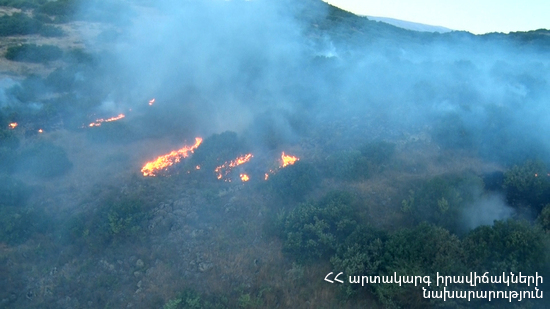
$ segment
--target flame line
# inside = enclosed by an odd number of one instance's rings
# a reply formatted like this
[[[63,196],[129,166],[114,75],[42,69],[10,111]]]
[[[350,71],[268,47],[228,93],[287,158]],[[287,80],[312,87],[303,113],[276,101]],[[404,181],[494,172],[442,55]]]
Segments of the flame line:
[[[193,153],[196,148],[202,143],[202,138],[196,137],[194,145],[186,146],[178,150],[171,151],[171,152],[165,155],[160,156],[156,159],[152,161],[146,163],[141,170],[144,176],[156,176],[158,171],[164,170],[173,165],[181,161],[181,159],[189,157],[189,153]]]

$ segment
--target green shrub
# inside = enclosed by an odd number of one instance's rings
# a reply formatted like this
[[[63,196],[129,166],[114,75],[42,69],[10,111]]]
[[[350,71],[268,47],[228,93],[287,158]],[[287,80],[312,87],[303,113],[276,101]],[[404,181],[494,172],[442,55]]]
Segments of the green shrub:
[[[338,245],[335,255],[330,260],[333,268],[343,272],[346,276],[355,275],[378,275],[383,267],[384,247],[387,237],[385,233],[376,230],[370,227],[362,226],[357,226],[355,230],[346,238],[344,242]],[[347,297],[354,295],[361,287],[357,285],[347,285],[341,285]]]
[[[229,308],[227,301],[223,296],[214,295],[210,296],[206,296],[202,295],[191,289],[186,289],[175,298],[169,300],[163,307],[163,309],[212,309]],[[239,298],[238,304],[241,305],[241,301]],[[243,301],[247,301],[244,298]]]
[[[8,60],[17,61],[27,62],[44,63],[51,61],[60,59],[63,55],[63,51],[59,47],[51,45],[24,44],[19,46],[8,47],[6,57]]]
[[[493,277],[504,273],[508,274],[513,273],[518,275],[520,271],[524,275],[533,275],[537,272],[544,277],[548,272],[549,259],[548,254],[548,235],[538,226],[532,225],[526,221],[509,220],[505,221],[495,221],[494,226],[482,226],[471,231],[463,241],[463,246],[467,260],[468,272],[475,272],[479,274],[489,272]],[[511,285],[491,283],[468,289],[503,291],[501,290],[513,291],[532,290],[533,286],[528,287],[524,284],[510,282]],[[503,307],[508,304],[508,299],[498,299],[494,301],[494,306]],[[538,304],[538,300],[524,299],[525,304],[528,308]],[[478,302],[472,302],[473,306],[485,304],[485,299]],[[539,289],[545,290],[544,286]]]
[[[509,203],[515,206],[526,204],[533,208],[538,213],[542,210],[543,206],[550,202],[550,178],[548,175],[548,171],[544,163],[540,161],[528,160],[524,164],[515,166],[504,173],[504,188],[506,192],[506,196]]]
[[[284,200],[289,201],[303,201],[308,193],[316,186],[319,181],[319,176],[317,171],[313,165],[302,161],[298,161],[294,164],[286,167],[278,171],[268,179],[268,184],[274,193]]]
[[[358,150],[338,152],[328,157],[326,164],[329,175],[336,178],[346,180],[356,180],[367,179],[372,175],[383,171],[395,152],[395,144],[382,141],[377,141],[366,144]]]
[[[0,175],[0,206],[13,206],[20,207],[25,204],[26,201],[31,192],[31,190],[28,186],[21,182],[11,177],[7,176]]]
[[[363,156],[360,151],[341,151],[329,156],[326,163],[329,174],[330,175],[338,179],[347,180],[351,181],[356,180],[366,179],[370,177],[371,173],[368,159]]]
[[[336,192],[327,194],[320,202],[309,202],[300,204],[287,215],[283,217],[279,223],[282,237],[284,238],[284,250],[292,255],[302,262],[330,256],[335,253],[337,247],[346,240],[346,237],[355,230],[356,223],[353,209],[351,205],[352,199],[348,193]]]
[[[143,226],[148,218],[149,204],[144,201],[140,192],[131,195],[117,196],[113,193],[101,199],[101,203],[95,209],[87,209],[83,212],[73,217],[67,222],[66,227],[68,238],[71,242],[76,242],[86,246],[95,251],[100,251],[110,244],[114,241],[118,242],[130,239],[135,240],[143,231]]]
[[[30,75],[24,79],[21,83],[13,86],[8,89],[8,93],[19,101],[24,103],[29,102],[36,102],[37,97],[45,93],[44,81],[40,76],[34,75]]]
[[[0,3],[1,6],[5,6],[23,9],[32,9],[38,7],[41,2],[43,3],[43,1],[39,0],[1,0]]]
[[[53,22],[52,17],[51,19],[48,15],[41,13],[35,13],[33,16],[34,19],[42,23],[51,23]]]
[[[409,197],[402,201],[402,211],[406,212],[415,223],[425,221],[442,226],[454,232],[461,232],[463,228],[459,219],[461,216],[465,206],[473,202],[483,187],[483,182],[481,178],[471,174],[466,173],[464,174],[448,174],[434,177],[434,178],[421,182],[413,189],[409,190]]]
[[[491,273],[514,272],[533,273],[537,271],[540,272],[546,267],[547,260],[544,233],[541,228],[530,224],[526,221],[510,220],[504,221],[495,221],[494,226],[482,226],[475,229],[470,232],[463,241],[468,260],[468,264],[472,271],[490,271]]]
[[[20,13],[16,13],[10,16],[8,15],[4,15],[0,17],[0,37],[5,36],[22,35],[33,34],[38,33],[43,24],[39,21],[29,17],[27,15]]]
[[[107,213],[107,217],[109,226],[109,234],[114,236],[119,235],[128,236],[137,233],[141,228],[141,224],[145,216],[143,202],[136,198],[130,198],[128,199],[123,199],[115,201],[110,205]]]
[[[76,48],[68,51],[65,55],[65,59],[68,63],[77,64],[84,64],[89,65],[93,64],[94,59],[93,55],[80,48]]]
[[[18,244],[24,242],[32,235],[37,232],[44,231],[46,227],[48,218],[43,212],[28,206],[27,201],[33,190],[23,183],[11,177],[5,176],[0,176],[0,243],[5,242],[11,244]]]
[[[42,211],[31,207],[18,205],[19,206],[4,206],[0,205],[0,242],[5,242],[11,244],[18,244],[23,242],[30,238],[34,233],[46,231],[48,223],[48,216]]]
[[[463,275],[467,269],[464,263],[464,253],[460,240],[446,229],[426,223],[422,223],[413,229],[402,229],[391,235],[385,243],[383,261],[380,266],[382,270],[380,274],[390,276],[394,274],[406,276],[430,276],[433,282],[437,272],[447,275]],[[372,284],[376,295],[383,305],[388,308],[425,308],[433,306],[431,301],[422,297],[422,286],[416,286],[412,284],[408,284],[401,286],[397,284]],[[446,305],[451,305],[452,301],[448,300]],[[432,289],[438,289],[434,285],[430,285]],[[458,286],[453,288],[462,288]]]
[[[537,219],[537,222],[546,232],[550,232],[550,204],[548,204],[542,209],[541,213]]]
[[[47,25],[43,25],[38,32],[38,34],[44,37],[61,37],[65,35],[65,32],[60,28],[55,26]]]
[[[59,0],[55,1],[49,1],[44,4],[36,10],[40,13],[55,16],[72,17],[77,13],[79,2],[78,0]]]

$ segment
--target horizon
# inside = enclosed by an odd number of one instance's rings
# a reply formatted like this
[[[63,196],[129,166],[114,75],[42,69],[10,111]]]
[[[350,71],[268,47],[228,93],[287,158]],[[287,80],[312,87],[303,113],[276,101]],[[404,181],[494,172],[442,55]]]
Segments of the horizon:
[[[466,31],[476,34],[482,34],[496,32],[507,33],[521,31],[529,31],[541,29],[550,29],[550,22],[547,17],[550,13],[550,6],[542,0],[529,0],[521,3],[517,2],[489,0],[478,2],[470,0],[464,1],[446,1],[422,0],[413,3],[401,0],[383,1],[371,1],[367,2],[351,0],[322,0],[325,2],[360,16],[370,16],[395,19],[410,22],[433,26],[443,27],[459,31]],[[430,10],[425,9],[427,6]]]

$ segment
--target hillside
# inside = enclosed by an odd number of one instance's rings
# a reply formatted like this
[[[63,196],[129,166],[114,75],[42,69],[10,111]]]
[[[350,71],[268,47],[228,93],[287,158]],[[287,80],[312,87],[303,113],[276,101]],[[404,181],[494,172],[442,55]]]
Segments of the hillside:
[[[505,274],[548,277],[550,217],[550,149],[546,137],[550,74],[549,30],[480,35],[463,32],[434,33],[411,31],[348,13],[319,0],[293,1],[129,1],[32,0],[0,2],[0,275],[0,308],[486,308],[548,308],[548,301],[538,295],[548,284],[480,282],[477,286],[450,282],[446,290],[479,293],[475,300],[428,298],[444,288],[436,283],[437,274],[456,277],[487,273],[491,280]],[[392,276],[416,276],[420,284],[357,283]],[[490,302],[483,293],[496,292]]]

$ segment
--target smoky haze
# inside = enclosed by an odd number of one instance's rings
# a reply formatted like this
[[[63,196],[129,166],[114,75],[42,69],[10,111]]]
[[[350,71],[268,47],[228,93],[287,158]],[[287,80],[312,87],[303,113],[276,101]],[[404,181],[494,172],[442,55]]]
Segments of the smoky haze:
[[[158,105],[173,122],[186,121],[184,125],[206,135],[227,130],[241,131],[252,122],[254,116],[271,108],[294,109],[296,104],[291,93],[293,86],[304,82],[296,73],[307,57],[301,35],[303,31],[296,21],[289,16],[283,5],[274,2],[256,1],[247,2],[201,1],[160,1],[145,7],[140,7],[130,25],[121,28],[111,51],[112,71],[105,73],[119,77],[119,81],[112,90],[118,100],[122,99],[128,105],[155,97]],[[184,124],[172,123],[178,127]]]
[[[334,9],[312,0],[299,4],[281,1],[159,1],[118,6],[120,19],[110,19],[114,29],[90,40],[90,44],[110,47],[102,53],[102,75],[112,82],[104,91],[108,94],[96,111],[115,114],[132,108],[138,116],[129,116],[129,127],[138,132],[156,131],[155,137],[173,136],[174,147],[196,135],[205,136],[226,131],[236,131],[255,151],[275,149],[286,144],[297,144],[304,138],[320,135],[329,140],[337,133],[338,140],[327,144],[334,150],[354,149],[366,141],[383,139],[396,142],[407,134],[424,133],[443,150],[468,149],[488,161],[509,165],[533,157],[548,162],[549,145],[545,137],[550,125],[546,120],[549,76],[547,52],[537,44],[497,35],[475,36],[461,31],[442,35],[411,32],[378,23],[376,33],[363,25],[369,22],[364,18],[351,18],[355,24],[348,25],[341,16],[334,16]],[[501,210],[487,211],[487,218],[465,223],[470,228],[510,216],[513,212],[502,204]],[[480,199],[478,205],[500,205],[498,197]],[[154,111],[143,109],[144,102],[155,97]],[[82,7],[83,12],[107,10],[101,7]]]
[[[313,130],[330,119],[344,119],[351,116],[368,116],[373,127],[385,126],[372,133],[385,136],[414,128],[431,128],[433,136],[447,146],[472,147],[488,158],[510,163],[535,153],[546,159],[548,144],[544,137],[549,128],[546,120],[548,89],[548,66],[547,53],[532,44],[490,36],[480,37],[465,33],[425,36],[412,32],[408,43],[392,39],[392,31],[402,36],[401,31],[387,26],[386,33],[361,36],[361,29],[350,35],[351,41],[359,37],[360,44],[350,44],[341,37],[319,29],[324,21],[329,20],[330,10],[312,1],[304,8],[292,3],[271,1],[160,1],[142,6],[131,6],[131,14],[120,14],[128,23],[118,22],[117,34],[107,54],[106,76],[115,76],[109,100],[129,108],[153,97],[157,99],[158,116],[169,131],[170,125],[205,135],[231,130],[242,133],[253,124],[258,115],[271,118],[271,127],[278,127],[287,138],[299,133],[289,123],[289,118],[297,117]],[[334,21],[334,30],[343,26]]]

